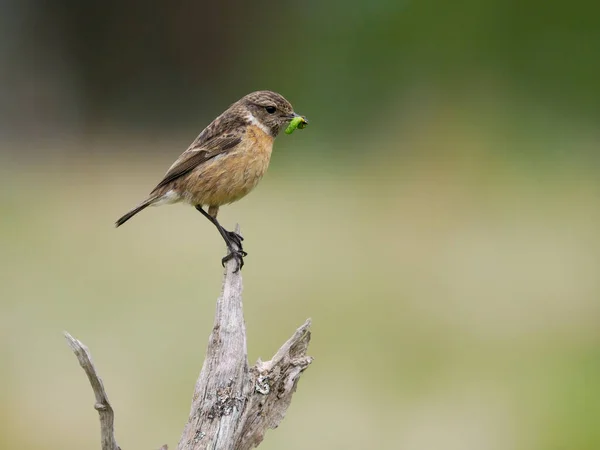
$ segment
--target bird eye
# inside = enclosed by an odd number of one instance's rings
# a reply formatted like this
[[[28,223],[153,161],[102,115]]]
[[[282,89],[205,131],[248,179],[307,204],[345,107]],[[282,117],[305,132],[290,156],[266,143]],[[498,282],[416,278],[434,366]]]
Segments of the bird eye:
[[[272,106],[266,106],[265,109],[269,114],[274,114],[276,111],[276,107]]]

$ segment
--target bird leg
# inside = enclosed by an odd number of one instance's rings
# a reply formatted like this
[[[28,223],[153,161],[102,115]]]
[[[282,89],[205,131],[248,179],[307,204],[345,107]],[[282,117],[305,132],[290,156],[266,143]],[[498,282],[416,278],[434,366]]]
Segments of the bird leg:
[[[218,230],[225,242],[229,250],[229,254],[222,258],[223,267],[227,261],[234,259],[238,262],[238,267],[235,272],[240,271],[244,264],[243,257],[247,256],[247,252],[243,251],[242,243],[243,237],[237,233],[224,229],[215,217],[205,211],[200,204],[194,207],[205,216]]]

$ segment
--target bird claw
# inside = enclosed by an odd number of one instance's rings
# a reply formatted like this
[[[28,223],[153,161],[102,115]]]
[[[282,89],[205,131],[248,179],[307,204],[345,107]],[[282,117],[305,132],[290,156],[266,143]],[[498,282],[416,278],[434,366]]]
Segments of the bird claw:
[[[234,271],[235,274],[240,271],[244,265],[243,257],[247,256],[247,252],[240,250],[231,250],[230,248],[230,253],[222,258],[222,262],[223,268],[226,263],[232,259],[235,259],[237,263],[237,267]]]
[[[224,267],[226,262],[232,259],[235,259],[237,263],[237,269],[233,272],[236,273],[243,267],[244,263],[243,257],[247,256],[247,252],[243,250],[242,242],[244,238],[236,232],[224,230],[225,233],[230,241],[230,243],[228,246],[230,253],[222,259],[222,263]],[[234,248],[237,247],[237,250]]]

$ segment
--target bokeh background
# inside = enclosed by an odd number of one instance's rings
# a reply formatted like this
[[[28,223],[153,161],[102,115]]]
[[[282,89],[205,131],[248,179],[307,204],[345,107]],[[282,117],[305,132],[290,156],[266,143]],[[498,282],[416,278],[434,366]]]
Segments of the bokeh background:
[[[29,449],[99,448],[99,427],[88,382],[60,334],[66,329],[90,346],[116,411],[116,435],[123,449],[175,447],[188,415],[194,383],[200,369],[221,284],[222,242],[213,227],[194,210],[180,205],[147,210],[116,231],[112,222],[142,199],[202,128],[240,96],[260,88],[282,92],[311,122],[310,128],[278,138],[269,173],[254,193],[219,214],[227,228],[241,222],[247,251],[244,300],[251,360],[269,357],[308,316],[314,321],[310,354],[315,357],[280,428],[268,433],[260,449],[589,450],[600,448],[600,181],[600,32],[598,3],[575,0],[570,2],[352,0],[285,2],[108,0],[101,2],[0,0],[0,448]]]

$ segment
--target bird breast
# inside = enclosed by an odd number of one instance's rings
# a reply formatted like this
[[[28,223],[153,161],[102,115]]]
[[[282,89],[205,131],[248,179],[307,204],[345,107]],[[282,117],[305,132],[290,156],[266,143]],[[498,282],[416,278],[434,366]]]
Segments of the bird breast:
[[[268,168],[274,140],[272,137],[256,126],[249,126],[241,142],[227,153],[218,156],[194,170],[186,181],[184,196],[190,203],[194,204],[218,206],[234,202],[249,193],[258,183]]]

